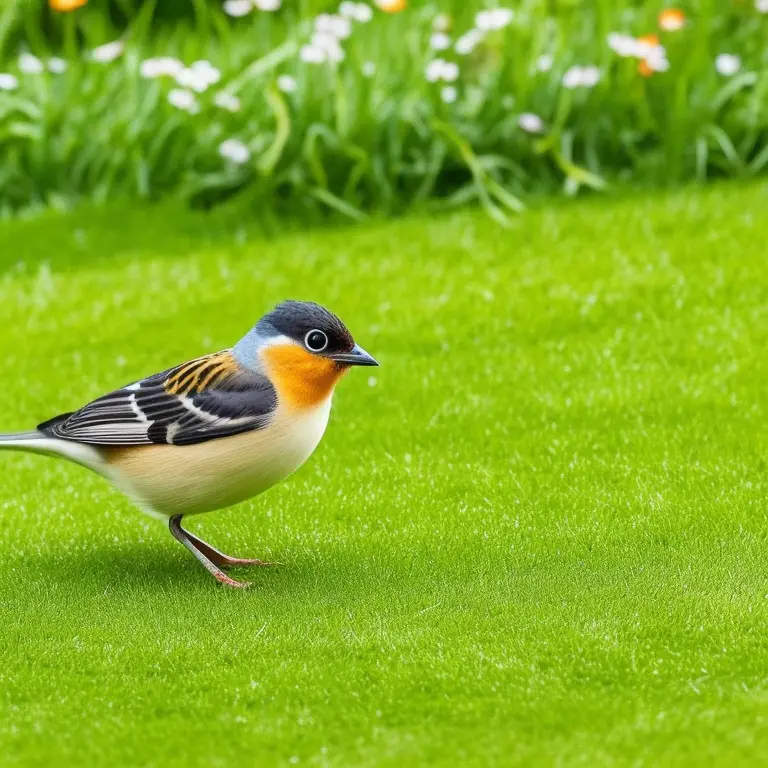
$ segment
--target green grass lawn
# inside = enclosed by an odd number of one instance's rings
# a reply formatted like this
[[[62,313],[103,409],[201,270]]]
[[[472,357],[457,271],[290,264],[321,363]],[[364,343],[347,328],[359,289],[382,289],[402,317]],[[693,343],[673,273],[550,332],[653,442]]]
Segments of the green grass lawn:
[[[337,310],[382,368],[354,372],[341,384],[327,435],[314,457],[289,481],[247,505],[191,521],[191,528],[231,553],[272,558],[283,565],[254,572],[255,587],[242,593],[220,588],[158,522],[142,516],[99,478],[66,463],[20,454],[0,454],[0,762],[6,765],[283,765],[746,764],[768,760],[768,520],[766,514],[766,349],[768,345],[768,188],[731,186],[613,202],[596,199],[526,213],[505,232],[480,212],[267,238],[250,225],[169,210],[96,212],[5,224],[0,231],[0,348],[5,374],[0,394],[0,427],[21,430],[136,378],[232,343],[265,311],[284,297],[315,299]]]

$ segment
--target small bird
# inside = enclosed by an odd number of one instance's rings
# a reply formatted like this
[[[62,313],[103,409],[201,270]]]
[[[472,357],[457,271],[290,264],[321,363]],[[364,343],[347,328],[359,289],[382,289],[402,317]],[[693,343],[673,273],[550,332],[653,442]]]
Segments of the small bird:
[[[150,515],[168,521],[170,531],[220,583],[233,587],[248,587],[249,583],[234,580],[222,570],[234,566],[269,565],[263,561],[227,556],[181,527],[182,517],[224,508],[258,495],[288,476],[308,459],[320,441],[328,421],[335,386],[351,366],[377,366],[376,360],[356,344],[343,322],[328,310],[312,302],[285,301],[262,318],[234,347],[187,362],[118,389],[91,402],[79,410],[52,418],[29,432],[0,435],[0,449],[15,449],[61,457],[86,467],[105,477]]]

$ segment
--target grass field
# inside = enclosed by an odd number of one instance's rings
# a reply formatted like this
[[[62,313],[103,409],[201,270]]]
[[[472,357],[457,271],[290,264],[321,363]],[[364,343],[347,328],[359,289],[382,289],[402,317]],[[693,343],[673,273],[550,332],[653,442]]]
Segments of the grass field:
[[[242,507],[195,520],[190,527],[227,551],[275,559],[283,565],[254,573],[255,588],[241,593],[220,589],[158,523],[140,515],[98,478],[76,467],[22,454],[0,454],[0,761],[5,765],[239,765],[754,764],[768,760],[768,522],[766,515],[767,188],[733,185],[615,202],[594,199],[528,213],[501,231],[483,212],[266,238],[247,225],[160,209],[151,212],[110,210],[7,224],[0,230],[0,347],[5,373],[0,399],[1,429],[20,430],[135,378],[232,342],[264,311],[284,297],[311,298],[334,307],[382,364],[374,373],[354,371],[337,392],[330,428],[315,457],[286,484]]]

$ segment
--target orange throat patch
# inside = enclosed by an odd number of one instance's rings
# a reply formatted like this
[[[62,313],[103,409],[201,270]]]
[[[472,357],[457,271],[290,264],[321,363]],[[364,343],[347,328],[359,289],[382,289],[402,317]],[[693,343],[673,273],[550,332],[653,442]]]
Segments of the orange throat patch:
[[[266,347],[260,354],[265,364],[271,380],[277,391],[279,401],[289,407],[298,410],[317,406],[327,399],[338,382],[346,372],[347,368],[338,366],[334,361],[312,354],[296,344],[286,344]]]

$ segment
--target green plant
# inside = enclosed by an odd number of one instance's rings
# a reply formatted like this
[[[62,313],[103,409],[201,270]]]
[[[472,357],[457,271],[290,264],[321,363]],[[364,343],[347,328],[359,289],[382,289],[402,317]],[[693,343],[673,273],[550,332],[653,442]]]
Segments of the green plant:
[[[317,26],[316,6],[290,5],[278,13],[257,12],[233,21],[218,6],[199,1],[189,23],[157,27],[155,2],[144,3],[122,35],[125,53],[109,62],[92,61],[87,52],[121,33],[96,7],[54,18],[61,35],[43,35],[34,23],[26,24],[26,46],[42,61],[54,54],[67,55],[67,72],[20,74],[15,56],[5,60],[6,75],[20,78],[19,89],[0,91],[0,208],[4,213],[51,205],[65,208],[80,199],[180,197],[206,207],[231,199],[241,205],[307,214],[331,209],[354,218],[398,214],[415,207],[446,207],[478,200],[501,222],[530,195],[628,184],[661,185],[726,176],[747,177],[762,174],[768,166],[768,65],[763,45],[768,17],[746,3],[716,8],[707,0],[689,3],[683,30],[659,32],[666,70],[642,77],[637,56],[619,56],[608,43],[611,32],[636,36],[658,30],[659,2],[575,4],[521,3],[504,23],[477,34],[479,3],[424,4],[399,14],[372,13],[371,23],[350,22],[351,32],[322,55],[342,60],[310,64],[301,57]],[[211,61],[222,79],[209,83],[186,112],[169,104],[169,93],[180,86],[170,77],[142,77],[147,58],[174,57],[188,67],[196,60]],[[444,51],[429,48],[442,14],[448,14],[450,47]],[[222,142],[235,139],[247,146],[247,160],[234,162],[220,156]],[[718,74],[715,57],[722,53],[739,55],[738,72]],[[426,77],[435,58],[457,67],[446,80]],[[539,119],[540,129],[526,133],[524,116]],[[579,86],[578,66],[598,74]],[[215,104],[228,97],[232,112]]]

